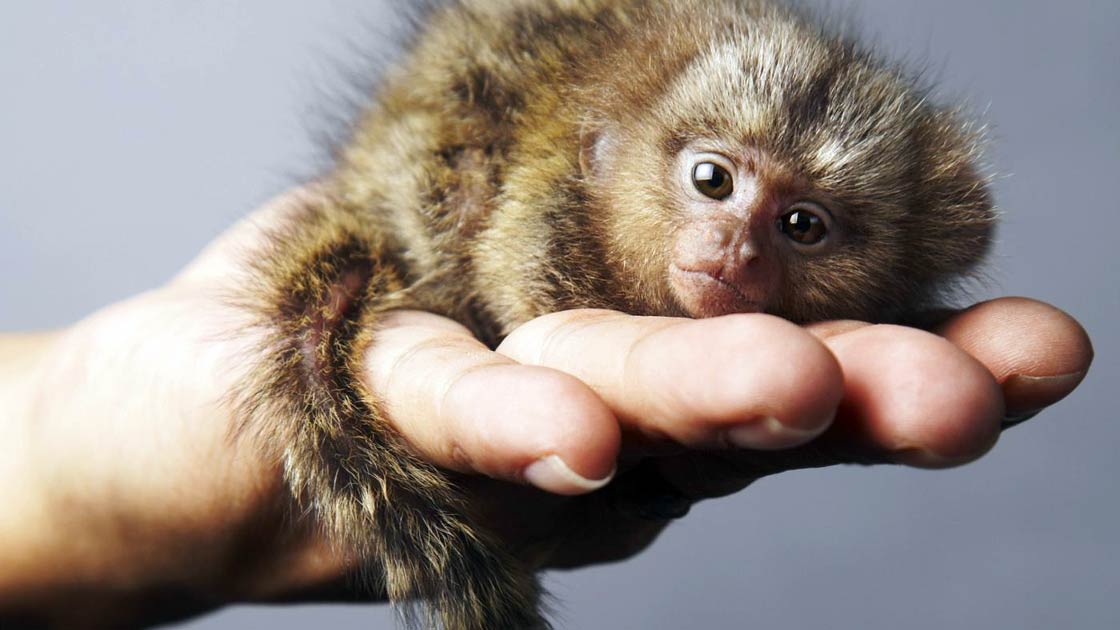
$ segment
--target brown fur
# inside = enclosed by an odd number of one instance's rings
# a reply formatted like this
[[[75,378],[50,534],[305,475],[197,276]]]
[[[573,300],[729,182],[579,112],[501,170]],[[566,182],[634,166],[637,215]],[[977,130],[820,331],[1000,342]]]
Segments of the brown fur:
[[[664,176],[675,150],[694,136],[716,137],[766,150],[790,177],[844,207],[849,241],[836,252],[791,267],[771,312],[799,322],[825,318],[906,319],[983,258],[995,222],[987,189],[976,168],[977,135],[951,111],[933,107],[902,73],[774,3],[755,0],[463,0],[433,12],[414,45],[384,83],[323,185],[327,198],[281,228],[254,266],[265,287],[251,289],[252,307],[271,333],[256,381],[247,385],[244,411],[251,429],[282,450],[292,495],[346,548],[370,560],[395,602],[425,600],[429,606],[417,623],[451,630],[548,627],[539,610],[535,577],[468,521],[453,481],[413,455],[385,420],[376,397],[355,378],[381,312],[400,307],[424,309],[458,319],[491,345],[519,324],[547,312],[580,307],[613,308],[637,314],[681,314],[663,275],[677,216]],[[595,177],[583,163],[590,141],[611,134],[608,178]]]

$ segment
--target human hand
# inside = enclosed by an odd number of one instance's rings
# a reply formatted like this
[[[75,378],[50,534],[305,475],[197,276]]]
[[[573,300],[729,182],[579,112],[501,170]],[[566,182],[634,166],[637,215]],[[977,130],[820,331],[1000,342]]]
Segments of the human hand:
[[[1074,389],[1092,360],[1089,342],[1076,322],[1051,307],[1025,300],[998,300],[958,314],[937,329],[944,337],[909,329],[838,321],[803,329],[768,316],[742,315],[703,321],[632,317],[605,311],[554,314],[523,326],[492,353],[456,323],[424,313],[400,312],[389,318],[367,358],[369,386],[381,394],[400,433],[427,459],[457,473],[478,521],[488,526],[525,560],[539,566],[574,566],[626,557],[642,549],[693,500],[734,492],[760,476],[793,468],[848,462],[890,462],[936,467],[960,464],[982,455],[995,441],[1005,409],[1017,416],[1053,403]],[[64,622],[163,621],[230,602],[316,595],[346,574],[354,560],[327,545],[311,527],[285,519],[288,500],[277,459],[234,433],[238,421],[228,404],[256,343],[250,328],[235,338],[242,315],[225,300],[239,256],[261,234],[254,225],[284,210],[284,201],[222,238],[179,278],[164,288],[106,309],[72,328],[37,341],[3,395],[12,414],[2,429],[11,453],[4,461],[17,485],[0,488],[7,510],[0,524],[0,610],[50,611]],[[617,467],[617,478],[602,492],[588,492]]]
[[[429,459],[447,468],[478,476],[467,478],[474,504],[511,547],[542,567],[570,567],[628,557],[649,545],[670,518],[682,516],[694,501],[733,493],[766,475],[794,469],[849,463],[894,463],[927,468],[955,467],[980,457],[994,445],[1000,431],[1068,395],[1083,378],[1093,355],[1089,341],[1075,321],[1051,306],[1021,298],[1003,298],[946,317],[931,333],[909,328],[832,321],[801,328],[768,316],[740,315],[708,320],[634,317],[608,311],[574,311],[546,316],[519,328],[492,354],[457,324],[425,313],[397,313],[367,361],[371,385],[388,394],[388,407],[397,425]],[[578,495],[594,481],[524,478],[527,468],[547,454],[557,455],[585,479],[600,479],[617,463],[618,475],[605,490],[569,499],[487,479],[533,482],[556,493]],[[528,366],[543,366],[577,377],[574,381]]]

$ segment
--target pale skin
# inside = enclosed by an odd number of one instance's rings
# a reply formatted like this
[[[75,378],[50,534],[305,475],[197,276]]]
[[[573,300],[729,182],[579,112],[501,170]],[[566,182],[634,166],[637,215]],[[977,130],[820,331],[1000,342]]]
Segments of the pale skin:
[[[739,315],[707,320],[641,318],[600,310],[553,314],[522,326],[492,352],[456,323],[424,312],[398,312],[389,317],[367,358],[366,384],[383,397],[393,423],[414,449],[433,464],[458,472],[475,516],[527,561],[539,567],[572,567],[629,557],[647,546],[668,522],[643,518],[587,492],[616,471],[619,484],[637,463],[654,468],[688,501],[731,494],[764,475],[794,468],[851,462],[942,468],[972,462],[993,447],[1007,418],[1027,417],[1067,396],[1082,380],[1093,357],[1090,342],[1077,322],[1052,306],[1021,298],[1003,298],[952,314],[932,331],[834,321],[803,328],[765,315]],[[233,271],[267,224],[311,192],[298,190],[274,202],[220,238],[174,281],[159,289],[105,309],[63,331],[0,336],[0,620],[17,616],[70,627],[149,623],[202,612],[231,602],[328,598],[344,594],[354,559],[327,544],[312,526],[285,518],[286,492],[274,453],[232,433],[237,420],[226,403],[244,368],[252,334],[234,335],[242,317],[220,297],[237,278]]]

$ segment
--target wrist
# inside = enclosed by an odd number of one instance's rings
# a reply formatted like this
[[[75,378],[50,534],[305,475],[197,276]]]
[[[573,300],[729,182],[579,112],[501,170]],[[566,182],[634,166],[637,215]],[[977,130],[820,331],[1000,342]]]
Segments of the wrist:
[[[111,491],[112,484],[98,473],[98,466],[81,457],[93,443],[82,429],[94,419],[82,405],[53,405],[56,391],[73,395],[78,383],[73,372],[86,369],[77,350],[85,346],[74,336],[82,334],[80,326],[64,332],[23,335],[0,335],[0,501],[0,513],[0,622],[14,619],[67,627],[74,625],[112,626],[135,623],[145,617],[146,604],[157,595],[172,597],[177,604],[196,611],[214,607],[214,603],[203,601],[162,568],[163,555],[149,546],[134,525],[106,508],[98,496]]]
[[[34,600],[52,582],[50,548],[52,524],[47,512],[43,489],[32,447],[35,401],[38,395],[39,367],[57,336],[56,332],[31,334],[0,335],[0,456],[0,503],[5,507],[0,512],[0,611]]]

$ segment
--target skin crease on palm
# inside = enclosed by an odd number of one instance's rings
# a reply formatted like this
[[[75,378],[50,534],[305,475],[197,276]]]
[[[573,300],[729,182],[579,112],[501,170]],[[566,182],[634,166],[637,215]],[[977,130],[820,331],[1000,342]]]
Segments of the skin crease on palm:
[[[582,311],[553,314],[523,325],[493,353],[455,322],[422,312],[398,312],[389,318],[367,358],[367,383],[384,398],[393,422],[415,449],[431,462],[459,473],[473,511],[524,558],[542,567],[572,567],[630,557],[650,543],[664,526],[600,503],[588,491],[640,462],[655,467],[691,500],[720,496],[743,489],[759,476],[810,465],[890,462],[933,469],[974,461],[994,446],[1005,418],[1020,418],[1062,399],[1081,382],[1093,357],[1084,329],[1055,307],[1020,298],[1003,298],[954,314],[932,332],[855,322],[829,322],[802,328],[766,315],[737,315],[705,320],[630,317],[616,312]],[[0,429],[0,619],[9,612],[49,612],[58,621],[95,623],[158,619],[190,614],[232,602],[333,596],[353,562],[304,525],[285,518],[286,497],[279,463],[250,439],[235,436],[227,399],[238,383],[254,341],[242,317],[223,300],[244,255],[260,240],[261,228],[314,192],[301,189],[282,197],[229,231],[169,285],[109,307],[57,333],[0,337],[0,395],[7,412]],[[161,593],[177,603],[173,612],[141,605]],[[552,475],[525,474],[541,459],[553,463]]]

